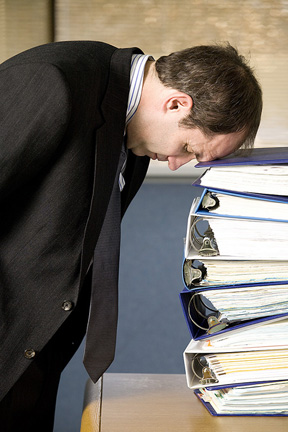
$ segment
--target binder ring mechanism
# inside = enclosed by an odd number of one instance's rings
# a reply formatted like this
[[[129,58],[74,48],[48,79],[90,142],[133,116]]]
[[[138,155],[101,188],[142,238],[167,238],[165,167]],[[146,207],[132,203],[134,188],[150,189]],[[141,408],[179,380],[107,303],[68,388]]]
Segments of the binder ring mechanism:
[[[192,246],[201,256],[214,256],[219,255],[219,250],[212,230],[209,225],[207,230],[202,234],[200,232],[197,227],[197,224],[202,221],[206,219],[195,216],[192,220],[189,235],[189,239]]]
[[[204,283],[205,282],[204,280],[207,274],[207,271],[205,267],[202,263],[198,262],[200,264],[197,264],[197,260],[187,259],[185,259],[183,265],[183,276],[186,287],[191,290],[192,289],[196,286],[198,286]]]
[[[213,334],[222,330],[226,328],[230,324],[227,322],[219,320],[220,314],[218,310],[213,309],[203,302],[201,297],[201,293],[194,293],[191,297],[188,304],[188,314],[189,318],[194,325],[204,331],[208,334]],[[198,315],[206,320],[207,320],[208,327],[204,327],[197,323],[193,318],[191,313],[191,309],[192,305]],[[199,309],[196,303],[196,297],[198,297],[201,305],[207,310],[212,312],[212,314],[208,315],[203,314]]]
[[[211,368],[209,368],[208,363],[204,356],[200,356],[196,354],[196,355],[193,356],[191,363],[191,368],[194,375],[199,379],[199,383],[204,386],[211,384],[214,384],[219,382]],[[201,376],[198,374],[202,374]]]

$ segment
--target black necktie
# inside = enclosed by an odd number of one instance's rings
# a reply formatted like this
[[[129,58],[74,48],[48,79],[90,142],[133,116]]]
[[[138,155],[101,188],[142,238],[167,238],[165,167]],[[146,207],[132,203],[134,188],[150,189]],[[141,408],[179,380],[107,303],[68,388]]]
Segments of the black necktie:
[[[101,376],[114,359],[118,313],[118,284],[119,262],[120,236],[121,208],[121,195],[118,182],[119,174],[123,164],[123,160],[121,156],[111,196],[99,238],[94,252],[92,276],[92,286],[90,308],[86,339],[86,343],[83,363],[89,375],[94,382]]]

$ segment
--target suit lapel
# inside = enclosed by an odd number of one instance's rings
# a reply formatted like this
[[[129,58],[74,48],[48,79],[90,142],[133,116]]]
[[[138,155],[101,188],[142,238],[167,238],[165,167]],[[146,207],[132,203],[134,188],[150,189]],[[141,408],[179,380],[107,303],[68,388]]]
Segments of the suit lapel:
[[[92,258],[94,249],[98,239],[105,216],[112,191],[123,141],[123,136],[125,125],[127,104],[129,89],[130,67],[131,57],[133,50],[129,49],[119,49],[114,52],[111,58],[111,63],[109,79],[106,93],[101,107],[105,123],[97,130],[96,141],[95,162],[94,181],[92,198],[88,220],[86,225],[82,251],[81,274],[81,281],[85,277]],[[133,52],[141,52],[139,50]]]

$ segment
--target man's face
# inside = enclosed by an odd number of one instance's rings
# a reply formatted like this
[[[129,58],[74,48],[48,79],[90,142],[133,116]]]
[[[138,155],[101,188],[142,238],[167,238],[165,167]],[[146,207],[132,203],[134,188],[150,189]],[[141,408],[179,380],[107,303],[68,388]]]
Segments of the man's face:
[[[191,129],[180,127],[177,121],[177,125],[167,125],[167,128],[148,128],[136,131],[130,140],[128,131],[128,146],[136,156],[149,156],[152,160],[168,161],[168,165],[171,170],[176,170],[181,166],[195,159],[199,162],[209,161],[227,156],[237,150],[243,139],[243,133],[218,134],[208,138],[199,128]]]

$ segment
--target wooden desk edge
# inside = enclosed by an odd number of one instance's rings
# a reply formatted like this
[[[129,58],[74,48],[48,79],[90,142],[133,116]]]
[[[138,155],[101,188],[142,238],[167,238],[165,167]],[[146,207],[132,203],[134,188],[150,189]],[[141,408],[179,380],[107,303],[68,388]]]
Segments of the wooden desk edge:
[[[102,410],[103,388],[103,376],[94,384],[92,381],[88,380],[86,384],[81,423],[81,432],[101,432],[101,418]]]

